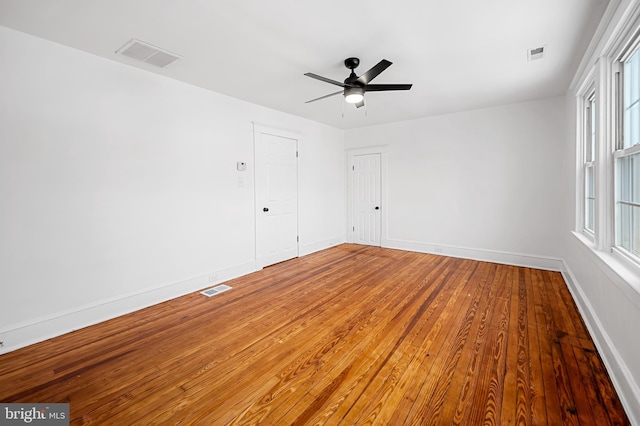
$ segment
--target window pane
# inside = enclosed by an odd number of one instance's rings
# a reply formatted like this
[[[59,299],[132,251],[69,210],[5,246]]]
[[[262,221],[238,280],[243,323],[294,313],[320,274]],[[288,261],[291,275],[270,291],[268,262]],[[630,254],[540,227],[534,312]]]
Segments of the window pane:
[[[640,104],[636,103],[630,107],[630,126],[629,145],[627,146],[632,146],[638,143],[639,139],[640,115]]]
[[[628,69],[630,79],[629,84],[629,105],[635,103],[638,99],[638,80],[636,77],[638,74],[638,51],[631,56],[628,61],[629,65]]]
[[[628,160],[630,162],[629,169],[630,167],[629,176],[629,191],[630,195],[629,200],[633,203],[640,204],[640,154],[635,154],[637,155],[630,156]]]
[[[632,146],[640,142],[640,50],[634,53],[624,64],[624,97],[623,101],[624,117],[624,134],[623,139],[625,148]]]
[[[630,146],[629,142],[631,130],[631,119],[630,110],[626,108],[624,109],[623,120],[623,143],[624,141],[623,147],[627,147]]]
[[[594,166],[587,166],[585,169],[585,228],[593,232],[594,231],[595,215],[595,193],[594,189],[595,185]]]
[[[593,152],[594,150],[593,142],[594,140],[594,133],[593,129],[594,125],[593,102],[588,102],[586,109],[586,124],[585,157],[585,162],[592,162],[594,158]]]
[[[634,205],[632,206],[631,231],[630,242],[631,246],[630,250],[635,256],[640,256],[640,206],[637,205],[640,204],[640,154],[636,154],[629,157],[629,172],[630,200]]]
[[[596,118],[595,99],[591,98],[588,103],[587,110],[587,128],[586,155],[586,161],[591,162],[595,160],[595,151],[596,129]]]
[[[591,119],[591,123],[590,154],[590,161],[595,161],[595,152],[596,130],[596,115],[595,100],[592,100],[590,105]]]
[[[623,157],[618,160],[618,197],[618,201],[630,201],[630,157]]]
[[[640,258],[640,153],[619,158],[617,161],[617,172],[616,181],[617,189],[616,212],[616,244],[625,249],[631,254]]]
[[[640,256],[640,207],[633,206],[632,209],[631,229],[630,246],[629,251],[636,256]]]
[[[585,172],[586,170],[586,194],[587,198],[594,198],[594,167],[592,166],[587,166]]]
[[[630,219],[631,213],[631,206],[624,204],[618,203],[618,219],[617,223],[618,233],[618,240],[617,244],[621,247],[625,248],[626,250],[630,251],[630,241],[629,237],[631,233],[631,223]]]

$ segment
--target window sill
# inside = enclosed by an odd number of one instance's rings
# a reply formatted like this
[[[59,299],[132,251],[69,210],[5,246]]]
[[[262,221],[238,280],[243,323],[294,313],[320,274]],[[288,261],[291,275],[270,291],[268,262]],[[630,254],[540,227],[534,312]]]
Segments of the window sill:
[[[595,263],[598,267],[622,292],[639,310],[640,308],[640,268],[636,267],[628,262],[621,259],[614,253],[597,250],[593,241],[581,233],[577,232],[572,232],[576,239],[584,245],[595,259]]]
[[[595,234],[590,230],[586,228],[584,228],[580,234],[583,238],[587,240],[591,246],[595,247]]]

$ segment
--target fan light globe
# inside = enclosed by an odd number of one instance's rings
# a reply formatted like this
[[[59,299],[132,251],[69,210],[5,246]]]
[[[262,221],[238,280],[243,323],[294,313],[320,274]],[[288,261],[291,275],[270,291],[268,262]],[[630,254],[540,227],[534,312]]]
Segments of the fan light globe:
[[[364,97],[364,89],[359,87],[350,87],[352,88],[347,88],[344,93],[345,101],[348,103],[355,104],[363,101]]]

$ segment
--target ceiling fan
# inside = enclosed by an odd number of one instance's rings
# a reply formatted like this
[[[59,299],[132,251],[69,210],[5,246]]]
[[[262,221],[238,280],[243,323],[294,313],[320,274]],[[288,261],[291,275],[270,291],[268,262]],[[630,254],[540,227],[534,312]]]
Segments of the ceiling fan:
[[[336,95],[343,93],[346,103],[352,103],[358,108],[364,106],[364,94],[368,91],[383,91],[406,90],[410,90],[413,84],[368,84],[393,63],[384,59],[361,76],[357,76],[353,70],[358,67],[360,62],[359,58],[351,57],[344,60],[344,65],[351,70],[350,75],[345,79],[343,83],[311,73],[305,73],[304,75],[318,80],[342,87],[343,90],[310,100],[304,103],[310,103]]]

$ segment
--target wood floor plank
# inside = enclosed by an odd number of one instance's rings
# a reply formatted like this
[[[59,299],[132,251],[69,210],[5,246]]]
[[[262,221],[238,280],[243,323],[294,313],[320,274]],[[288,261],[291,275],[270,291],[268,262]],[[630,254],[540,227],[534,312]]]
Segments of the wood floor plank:
[[[578,418],[581,424],[588,424],[589,420],[594,418],[594,414],[582,381],[580,372],[574,351],[575,339],[578,335],[577,329],[572,317],[566,310],[570,305],[568,307],[556,282],[552,276],[547,285],[549,299],[552,309],[554,320],[556,324],[562,324],[560,329],[557,330],[559,343],[559,354],[563,360],[562,364],[566,370],[566,374],[575,379],[569,382],[573,396],[574,408]]]
[[[615,425],[624,425],[628,423],[628,420],[624,414],[624,411],[621,405],[621,401],[617,397],[616,392],[600,358],[596,351],[583,349],[583,353],[588,362],[587,366],[580,365],[581,367],[593,374],[593,379],[597,384],[597,401],[592,404],[597,407],[597,411],[604,410],[609,418],[610,424]]]
[[[550,368],[553,363],[552,349],[553,341],[550,337],[552,332],[552,328],[548,321],[544,307],[546,303],[544,297],[543,282],[544,278],[541,271],[537,270],[531,270],[533,276],[532,280],[535,315],[535,326],[538,336],[540,364],[543,367],[541,373],[543,386],[544,402],[546,417],[546,423],[550,425],[562,424],[562,410],[554,369]]]
[[[485,286],[482,282],[477,283],[473,278],[480,266],[476,265],[462,279],[466,282],[459,293],[457,299],[451,299],[449,303],[453,316],[452,320],[448,321],[446,316],[441,317],[452,327],[443,326],[442,331],[434,341],[431,349],[417,369],[410,370],[411,374],[405,374],[403,379],[406,384],[405,388],[410,389],[413,382],[419,385],[419,394],[396,395],[396,400],[404,402],[412,401],[404,423],[425,425],[430,424],[438,424],[443,408],[452,378],[460,360],[466,343],[470,336],[472,325],[480,304],[480,298]],[[387,416],[380,415],[381,424],[390,424],[394,418],[405,418],[403,407],[400,403],[398,408]],[[426,378],[422,382],[415,380],[416,376]]]
[[[521,402],[522,390],[520,383],[523,374],[521,362],[522,357],[522,340],[523,338],[521,326],[522,316],[521,317],[524,299],[521,294],[521,278],[519,274],[511,276],[510,284],[512,294],[518,294],[518,298],[511,301],[507,339],[506,364],[504,382],[504,386],[501,415],[501,422],[507,425],[510,420],[516,418],[516,422],[522,422],[522,407]],[[525,272],[522,268],[519,273]]]
[[[456,345],[451,348],[460,348],[459,358],[452,372],[450,380],[447,376],[436,377],[438,384],[434,392],[434,398],[439,394],[438,389],[445,390],[444,399],[440,407],[438,407],[439,400],[435,399],[434,403],[429,402],[422,414],[423,419],[429,424],[438,424],[445,423],[454,418],[459,402],[460,395],[469,389],[467,385],[468,381],[467,368],[473,365],[472,361],[478,354],[479,347],[476,340],[479,335],[479,329],[486,324],[480,319],[490,311],[492,305],[490,296],[492,289],[491,284],[496,271],[496,264],[483,263],[479,266],[473,279],[476,290],[473,294],[477,303],[476,312],[470,311],[458,333],[460,337],[464,336],[467,327],[469,327],[468,337],[464,343],[460,340],[462,347]],[[455,362],[457,355],[449,353],[449,365]],[[471,308],[476,308],[474,303]]]
[[[558,307],[555,301],[554,289],[547,284],[551,281],[549,274],[546,270],[543,274],[543,280],[540,289],[541,295],[543,302],[543,309],[551,351],[551,360],[553,367],[555,377],[556,389],[558,394],[562,419],[562,424],[579,424],[575,399],[573,393],[572,381],[569,372],[569,367],[565,362],[565,358],[562,351],[562,343],[561,339],[568,335],[563,319],[562,313],[555,311]]]
[[[320,413],[318,417],[331,418],[336,417],[347,425],[350,417],[358,415],[358,410],[354,411],[354,405],[361,404],[362,395],[372,386],[372,382],[387,363],[389,355],[398,347],[399,340],[407,338],[407,331],[416,315],[413,309],[420,307],[422,298],[432,296],[446,269],[454,260],[448,259],[430,271],[424,271],[415,283],[413,291],[399,304],[401,309],[394,307],[390,309],[384,328],[370,343],[369,347],[354,360],[356,365],[340,390],[337,394],[342,400],[339,405],[331,405],[331,409],[335,409],[335,413]],[[326,379],[314,386],[322,389],[328,384]],[[434,304],[426,313],[436,308]],[[309,392],[315,392],[313,387]],[[327,376],[330,380],[332,376]]]
[[[531,416],[528,423],[537,425],[554,424],[548,422],[546,414],[546,399],[544,381],[543,377],[544,373],[544,368],[542,350],[540,342],[540,332],[544,330],[537,322],[536,297],[535,298],[536,289],[534,284],[536,280],[535,271],[529,269],[525,269],[525,283],[527,291],[526,297],[527,311],[527,327],[529,335],[529,351],[526,355],[527,362],[529,363]]]
[[[307,392],[314,395],[326,394],[325,389],[334,383],[336,377],[341,375],[345,366],[353,362],[364,368],[353,369],[345,379],[343,387],[347,392],[347,396],[359,388],[358,386],[371,369],[373,365],[385,351],[386,347],[394,343],[395,332],[392,327],[399,327],[403,322],[394,315],[403,312],[408,315],[408,311],[404,310],[407,304],[419,291],[431,291],[423,288],[428,282],[428,278],[438,272],[443,265],[436,268],[407,268],[394,278],[401,281],[407,278],[407,272],[411,277],[410,282],[418,283],[408,295],[394,291],[395,285],[383,291],[381,296],[372,301],[373,305],[379,308],[380,317],[373,326],[363,330],[359,330],[367,335],[349,347],[339,355],[348,359],[341,358],[335,362],[326,363],[326,368],[314,375],[307,381],[297,388],[297,393]],[[334,412],[327,412],[318,415],[326,420],[332,416]],[[390,326],[389,321],[395,317],[395,325]],[[277,410],[269,417],[273,418],[279,414]],[[338,409],[341,405],[332,405],[332,409]],[[342,404],[342,409],[348,404]],[[382,315],[386,312],[386,316]]]
[[[0,402],[69,402],[71,409],[71,424],[120,425],[134,424],[231,425],[323,425],[549,424],[626,425],[630,423],[560,273],[374,247],[345,244],[270,267],[227,283],[234,289],[211,298],[195,293],[0,356]]]
[[[343,420],[348,424],[373,423],[379,413],[379,408],[386,403],[391,393],[402,377],[407,373],[414,377],[419,376],[422,363],[425,359],[431,360],[429,352],[438,343],[437,338],[442,335],[443,323],[451,312],[453,307],[447,308],[451,300],[460,291],[454,284],[459,278],[459,274],[464,273],[460,260],[456,260],[456,267],[448,274],[439,277],[437,290],[415,307],[415,314],[407,324],[378,371],[365,390],[369,398],[361,398],[353,407],[349,414]],[[418,393],[420,385],[419,381],[413,381],[411,389],[404,389],[412,397]]]
[[[388,424],[393,421],[397,421],[413,411],[418,419],[425,403],[432,395],[429,389],[424,389],[425,380],[416,380],[416,377],[428,377],[439,373],[443,363],[439,361],[443,346],[452,329],[446,325],[459,323],[470,301],[466,294],[472,284],[469,284],[469,276],[473,274],[475,267],[467,263],[461,263],[454,274],[445,281],[445,286],[449,288],[449,292],[441,292],[443,297],[437,306],[442,306],[442,310],[431,312],[421,320],[421,330],[412,340],[407,339],[406,349],[402,350],[402,358],[389,364],[392,366],[391,372],[375,393],[369,392],[369,404],[361,412],[358,418],[357,424]],[[403,409],[403,402],[414,401],[407,410]],[[411,423],[413,421],[409,418],[404,421]]]
[[[412,353],[416,351],[410,346],[410,342],[423,332],[425,324],[420,322],[420,318],[430,318],[434,311],[441,308],[440,299],[431,304],[424,304],[422,300],[431,300],[435,297],[441,296],[439,290],[444,285],[446,276],[439,273],[445,269],[434,269],[435,274],[430,274],[419,281],[418,291],[413,293],[412,297],[405,300],[403,309],[398,311],[394,316],[390,317],[386,327],[371,344],[370,348],[360,355],[367,357],[369,353],[374,356],[372,360],[363,362],[364,368],[354,368],[353,373],[344,384],[343,389],[347,392],[342,403],[334,408],[338,411],[331,416],[337,416],[343,422],[347,424],[354,423],[361,414],[364,405],[369,402],[369,398],[365,399],[360,396],[364,394],[374,394],[394,372],[393,367],[404,357],[406,350]],[[326,386],[319,382],[318,386]],[[322,416],[327,417],[325,412]],[[446,267],[446,263],[441,266]]]

